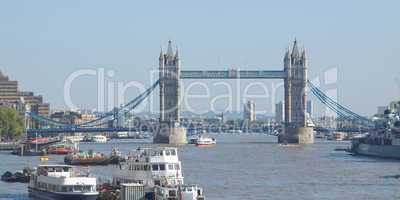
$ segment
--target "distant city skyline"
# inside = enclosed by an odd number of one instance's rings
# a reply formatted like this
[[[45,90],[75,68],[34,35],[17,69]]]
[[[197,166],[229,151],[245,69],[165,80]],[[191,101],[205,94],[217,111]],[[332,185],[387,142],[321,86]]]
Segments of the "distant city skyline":
[[[67,2],[39,1],[4,1],[0,3],[0,22],[2,26],[0,33],[0,70],[13,80],[18,80],[21,90],[31,90],[41,95],[55,108],[65,108],[63,93],[64,81],[73,72],[82,69],[94,69],[103,68],[107,71],[113,71],[113,75],[109,80],[122,82],[137,81],[149,87],[151,83],[149,71],[157,69],[160,47],[165,47],[166,42],[171,39],[179,48],[182,61],[182,69],[224,69],[228,68],[278,70],[283,69],[283,57],[285,50],[296,37],[309,53],[310,66],[309,71],[311,79],[318,77],[323,81],[326,72],[332,69],[337,70],[337,80],[332,84],[322,85],[325,90],[336,89],[338,101],[360,114],[371,115],[375,113],[378,106],[388,105],[390,101],[399,99],[400,91],[400,70],[397,57],[400,52],[400,27],[397,26],[400,15],[397,10],[400,5],[398,1],[373,2],[340,0],[332,2],[308,1],[277,2],[273,1],[236,2],[225,1],[180,2],[176,1],[138,2],[122,1],[118,3],[93,1]],[[85,76],[72,84],[72,98],[82,109],[93,109],[97,101],[97,83],[95,77]],[[271,106],[282,100],[283,89],[279,89],[276,99],[255,100],[258,109],[266,110],[267,113],[274,113]],[[126,99],[134,98],[140,91],[129,90]],[[267,86],[276,85],[282,81],[263,81]],[[207,102],[199,102],[198,109],[207,109]],[[235,103],[241,110],[244,101]],[[252,81],[241,81],[241,85],[248,85]],[[218,94],[220,90],[216,89],[211,94]],[[202,81],[211,85],[214,81]],[[232,85],[236,82],[226,81]],[[185,81],[184,86],[191,82]]]

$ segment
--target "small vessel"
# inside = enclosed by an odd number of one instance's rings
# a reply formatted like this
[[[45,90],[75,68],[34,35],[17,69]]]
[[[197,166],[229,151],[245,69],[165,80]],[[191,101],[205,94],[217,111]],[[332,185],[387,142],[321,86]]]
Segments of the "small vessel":
[[[106,143],[107,141],[107,137],[102,135],[94,135],[96,136],[92,136],[91,140],[93,141],[91,142],[100,143]]]
[[[30,176],[32,172],[32,170],[28,168],[26,168],[21,171],[17,171],[17,172],[13,174],[12,172],[8,171],[4,173],[1,177],[1,180],[5,182],[13,182],[28,183],[29,181]]]
[[[121,162],[125,162],[125,158],[123,157],[121,152],[120,152],[118,148],[113,148],[110,156],[109,161],[108,163],[111,164],[120,164]]]
[[[211,137],[201,136],[196,140],[196,146],[201,147],[211,146],[216,144],[216,139]]]
[[[92,151],[92,150],[87,151],[89,152],[81,152],[71,153],[65,156],[64,159],[64,163],[70,165],[105,165],[109,164],[109,160],[108,157],[101,153],[97,153]]]
[[[41,162],[42,161],[48,161],[49,159],[50,158],[46,155],[45,155],[43,156],[42,156],[39,158]]]
[[[346,136],[345,133],[339,132],[333,132],[328,138],[329,140],[340,141],[344,140]]]
[[[203,193],[203,189],[197,185],[177,185],[179,186],[170,187],[166,187],[156,186],[154,192],[155,190],[155,196],[157,200],[169,200],[173,199],[186,200],[204,200],[205,198],[204,194]]]
[[[77,143],[61,143],[59,144],[55,144],[48,147],[47,152],[49,154],[67,154],[80,151],[77,145]]]
[[[39,148],[33,149],[28,146],[30,145],[25,144],[21,144],[19,148],[14,149],[14,150],[10,153],[14,155],[25,156],[41,156],[46,155],[45,150],[37,149]]]
[[[72,166],[66,165],[39,165],[36,170],[31,176],[28,188],[29,196],[34,199],[57,200],[96,200],[99,194],[96,188],[97,181],[95,177],[90,177],[88,173],[82,173],[75,170]]]

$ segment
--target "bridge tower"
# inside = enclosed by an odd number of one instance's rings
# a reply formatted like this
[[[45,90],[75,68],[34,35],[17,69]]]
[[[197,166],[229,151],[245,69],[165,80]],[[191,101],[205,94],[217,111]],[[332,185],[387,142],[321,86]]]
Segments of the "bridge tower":
[[[183,144],[187,143],[186,134],[186,129],[180,126],[180,60],[179,53],[177,48],[175,54],[172,47],[172,43],[173,42],[169,41],[167,51],[164,55],[162,48],[159,57],[159,67],[160,89],[160,113],[159,122],[160,126],[154,138],[153,143],[179,144]]]
[[[313,130],[311,127],[307,127],[306,111],[307,101],[307,84],[308,76],[307,72],[308,68],[308,60],[306,50],[304,49],[300,52],[297,42],[295,39],[292,49],[288,48],[284,57],[284,72],[287,74],[284,80],[285,98],[285,125],[284,134],[279,136],[278,142],[283,143],[310,144],[314,142]]]

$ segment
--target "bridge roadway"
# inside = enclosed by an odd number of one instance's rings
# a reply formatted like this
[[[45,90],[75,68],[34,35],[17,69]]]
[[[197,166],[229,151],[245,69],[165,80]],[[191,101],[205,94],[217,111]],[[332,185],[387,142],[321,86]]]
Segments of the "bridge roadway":
[[[286,78],[286,74],[285,71],[279,70],[240,70],[232,69],[230,70],[203,70],[205,71],[199,70],[192,71],[190,70],[181,70],[180,78],[183,79],[282,79]]]

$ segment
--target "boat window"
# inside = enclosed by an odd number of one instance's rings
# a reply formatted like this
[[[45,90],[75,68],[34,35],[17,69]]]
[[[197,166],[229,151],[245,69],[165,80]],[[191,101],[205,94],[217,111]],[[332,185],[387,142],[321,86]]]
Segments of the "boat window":
[[[73,191],[76,192],[81,192],[82,190],[82,186],[75,185],[74,187],[73,185]]]
[[[163,151],[160,151],[160,155],[162,156],[163,155]]]
[[[168,166],[168,170],[174,170],[174,165],[173,164],[169,164]]]
[[[160,180],[154,180],[154,185],[156,185],[160,186],[161,184]]]
[[[91,186],[87,185],[89,186],[82,186],[83,188],[83,192],[90,192],[91,190]]]
[[[61,188],[61,192],[68,192],[68,186],[62,186]]]
[[[56,172],[62,172],[62,169],[60,168],[56,168]]]
[[[159,167],[161,171],[164,171],[165,169],[165,164],[160,164],[160,166]]]
[[[158,171],[159,169],[158,165],[152,165],[152,170],[154,171]]]
[[[175,168],[176,170],[180,170],[180,165],[179,164],[175,164]]]
[[[171,155],[175,156],[176,154],[176,152],[174,148],[172,151],[171,149]]]
[[[166,156],[170,156],[170,151],[168,150],[164,151],[166,152]]]

